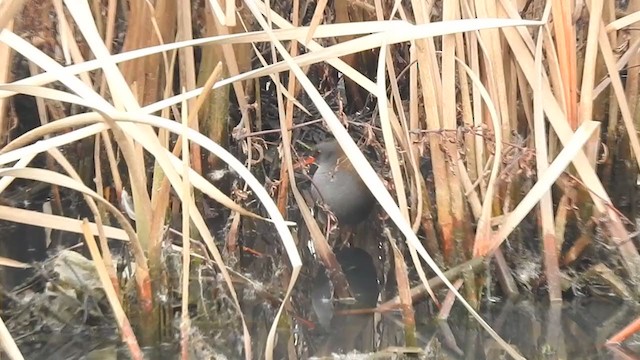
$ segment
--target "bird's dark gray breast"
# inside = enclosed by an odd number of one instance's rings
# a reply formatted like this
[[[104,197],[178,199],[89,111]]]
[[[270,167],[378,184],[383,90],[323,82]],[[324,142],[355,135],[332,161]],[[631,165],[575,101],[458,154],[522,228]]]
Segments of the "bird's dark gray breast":
[[[335,215],[341,224],[355,224],[365,219],[371,211],[374,204],[374,199],[372,195],[357,173],[353,173],[350,171],[336,171],[336,167],[319,167],[313,177],[312,193],[317,200],[326,204]]]

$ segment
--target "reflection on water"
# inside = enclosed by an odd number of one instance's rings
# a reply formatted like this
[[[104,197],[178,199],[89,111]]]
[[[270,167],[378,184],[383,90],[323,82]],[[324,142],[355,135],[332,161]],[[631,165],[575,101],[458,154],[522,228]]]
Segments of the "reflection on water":
[[[488,322],[504,339],[515,347],[526,359],[640,359],[640,336],[636,336],[625,342],[624,347],[612,350],[603,346],[605,340],[640,314],[640,308],[636,305],[617,301],[578,299],[570,303],[554,306],[524,301],[516,303],[494,304],[482,314]],[[461,306],[455,308],[449,321],[443,322],[424,320],[423,312],[417,309],[419,358],[438,359],[506,359],[510,358],[467,313]],[[369,354],[368,358],[397,358],[397,353],[408,349],[402,348],[404,341],[401,318],[394,314],[376,315],[375,333],[370,344],[375,344],[376,353],[360,348]],[[353,332],[353,327],[344,326],[336,329],[331,338],[336,340],[336,346],[320,355],[328,355],[337,350],[344,339],[350,338]],[[327,347],[326,338],[318,338],[311,341],[324,341]],[[354,324],[353,320],[345,320],[346,324]]]
[[[323,334],[317,338],[322,338],[322,342],[315,354],[321,356],[329,355],[333,352],[345,353],[355,349],[365,352],[373,350],[374,328],[374,318],[372,313],[360,314],[334,315],[334,312],[375,308],[379,293],[375,264],[372,258],[365,250],[358,248],[345,248],[335,252],[336,258],[342,269],[348,282],[353,299],[348,303],[337,302],[335,305],[332,300],[333,296],[330,282],[324,270],[320,269],[314,281],[312,292],[312,304]]]
[[[318,331],[299,337],[298,357],[290,356],[293,349],[286,336],[278,336],[274,359],[409,359],[442,359],[489,360],[510,358],[461,306],[455,306],[449,320],[440,322],[425,314],[426,307],[421,304],[416,309],[418,347],[405,349],[401,318],[396,314],[390,314],[370,316],[360,314],[344,316],[336,312],[329,331]],[[515,303],[495,304],[484,311],[483,316],[494,329],[527,359],[640,359],[640,335],[636,335],[625,342],[623,348],[609,349],[603,346],[606,339],[640,314],[640,309],[637,305],[618,301],[578,299],[568,303],[553,307],[526,301]],[[190,340],[190,359],[243,359],[242,348],[230,349],[208,336],[198,336],[197,331]],[[53,359],[129,359],[129,354],[125,346],[114,347],[112,338],[110,346],[88,352],[84,351],[84,356],[74,356],[69,349],[46,358]],[[179,343],[174,343],[155,348],[147,348],[145,352],[148,359],[179,359]],[[266,332],[252,333],[253,359],[264,359],[264,343],[261,338]]]
[[[277,330],[273,359],[343,358],[333,354],[350,354],[345,359],[506,359],[510,358],[478,324],[461,305],[455,304],[448,321],[434,321],[436,311],[428,300],[415,304],[416,334],[416,347],[407,348],[402,320],[398,312],[372,314],[369,310],[378,304],[379,289],[373,260],[366,251],[354,247],[336,251],[336,256],[349,283],[352,299],[336,299],[324,270],[318,271],[300,283],[313,291],[301,291],[283,316]],[[640,335],[633,336],[620,347],[611,350],[603,346],[606,340],[640,315],[640,307],[636,304],[609,298],[592,296],[578,298],[555,306],[526,300],[517,302],[491,303],[484,306],[482,315],[489,324],[527,359],[640,359]],[[16,304],[7,324],[27,359],[129,359],[128,349],[122,345],[112,319],[98,311],[96,295],[91,300],[71,298],[66,292],[54,297],[52,292],[14,296]],[[214,302],[203,302],[201,315],[193,316],[189,342],[190,359],[244,359],[242,333],[233,326],[238,323],[235,309],[229,300],[218,292]],[[244,291],[242,309],[251,335],[252,359],[264,359],[267,339],[278,303],[266,302],[263,298]],[[148,359],[179,359],[179,343],[176,335],[165,339],[171,344],[146,349]],[[203,277],[202,288],[213,289],[215,277]],[[45,316],[44,326],[34,327],[31,319]],[[178,334],[179,321],[174,321],[174,334]],[[321,325],[309,330],[310,320]],[[304,310],[314,308],[314,315]],[[90,282],[83,280],[84,287]],[[58,275],[57,280],[66,279]]]

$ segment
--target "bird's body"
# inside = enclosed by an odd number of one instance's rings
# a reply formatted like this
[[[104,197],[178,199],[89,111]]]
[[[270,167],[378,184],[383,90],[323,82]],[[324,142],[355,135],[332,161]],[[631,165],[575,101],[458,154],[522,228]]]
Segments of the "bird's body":
[[[354,225],[366,219],[374,206],[374,197],[355,170],[340,146],[335,140],[321,143],[316,146],[317,155],[315,161],[319,167],[312,178],[312,193],[315,198],[328,206],[329,210],[335,215],[341,225]]]

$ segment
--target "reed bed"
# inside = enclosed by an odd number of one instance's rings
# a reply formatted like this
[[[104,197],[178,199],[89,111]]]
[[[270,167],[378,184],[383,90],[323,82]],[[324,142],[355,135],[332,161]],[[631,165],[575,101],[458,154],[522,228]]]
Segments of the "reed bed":
[[[0,0],[0,126],[2,145],[0,152],[0,220],[47,229],[47,254],[24,260],[25,247],[3,245],[2,267],[42,278],[32,265],[51,262],[70,246],[92,260],[97,287],[104,289],[109,310],[99,318],[116,326],[131,358],[143,359],[142,346],[177,340],[181,359],[192,357],[198,342],[211,353],[240,348],[245,359],[309,357],[310,279],[321,266],[339,270],[332,251],[337,234],[316,221],[317,208],[308,200],[309,176],[301,157],[329,133],[340,145],[377,200],[376,214],[352,240],[374,253],[382,283],[393,279],[395,287],[383,293],[377,314],[400,313],[407,349],[416,345],[416,321],[425,314],[413,308],[423,298],[438,305],[442,320],[455,301],[463,305],[510,356],[524,358],[476,313],[491,293],[504,299],[524,295],[558,304],[592,281],[606,282],[616,296],[637,301],[640,291],[640,257],[636,248],[636,194],[640,148],[638,137],[638,88],[640,0],[364,1],[255,1],[193,0],[122,1]],[[10,332],[27,332],[26,327],[0,325],[3,349],[13,359],[23,358]],[[8,306],[2,318],[16,318],[10,306],[21,301],[3,289]],[[337,292],[347,290],[344,277],[340,271],[332,279]],[[4,270],[4,281],[17,273]]]

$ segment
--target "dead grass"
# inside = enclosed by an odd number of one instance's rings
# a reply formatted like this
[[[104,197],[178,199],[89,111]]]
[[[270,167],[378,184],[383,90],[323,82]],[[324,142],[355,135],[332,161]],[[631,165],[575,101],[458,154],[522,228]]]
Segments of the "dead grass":
[[[183,250],[180,293],[182,358],[187,358],[191,325],[189,310],[194,238],[204,243],[223,280],[242,325],[245,358],[272,358],[276,344],[278,326],[296,327],[291,295],[302,290],[298,276],[305,271],[299,250],[304,247],[307,231],[320,260],[329,268],[337,267],[325,231],[317,224],[296,177],[300,143],[308,143],[322,128],[334,135],[388,217],[387,236],[376,239],[398,260],[410,258],[422,285],[436,303],[445,298],[429,289],[428,274],[435,274],[513,358],[523,357],[502,339],[475,313],[483,296],[482,277],[469,270],[463,275],[466,301],[441,271],[477,257],[494,258],[505,284],[513,281],[501,245],[507,240],[540,249],[550,301],[562,301],[560,269],[566,225],[597,217],[628,280],[640,278],[640,259],[625,218],[615,206],[621,195],[636,188],[615,189],[617,179],[628,178],[635,187],[640,147],[636,132],[638,113],[638,33],[625,30],[639,19],[640,1],[631,0],[627,9],[616,9],[614,0],[577,2],[562,0],[510,1],[373,2],[340,4],[287,2],[171,1],[143,2],[0,1],[1,46],[0,125],[7,142],[0,152],[0,189],[7,189],[15,179],[29,179],[81,193],[89,210],[81,221],[60,206],[52,214],[0,205],[0,219],[82,234],[99,273],[122,337],[134,358],[143,358],[138,343],[154,343],[168,324],[156,299],[167,280],[165,258],[161,254],[167,226],[181,226]],[[275,229],[280,243],[269,248],[286,255],[285,269],[271,277],[282,289],[263,348],[255,348],[232,273],[243,268],[233,260],[242,255],[243,227]],[[123,302],[122,273],[116,270],[107,239],[127,241],[135,263],[136,300],[140,307],[138,332],[133,334]],[[3,109],[19,93],[36,98],[38,125],[18,134],[11,130],[25,118]],[[31,5],[55,11],[57,24],[32,33],[30,21],[13,21]],[[415,326],[407,268],[396,264],[402,313],[407,330]],[[214,199],[222,215],[217,224],[226,230],[218,242],[207,221],[208,199]],[[537,224],[536,240],[512,233],[525,221]],[[94,153],[72,154],[60,151],[87,140],[95,146]],[[371,144],[383,158],[371,163],[355,142]],[[346,118],[357,119],[359,111],[372,111],[374,116],[345,128]],[[553,186],[564,173],[575,178],[574,188]],[[614,161],[632,161],[631,170],[613,175]],[[291,130],[306,117],[322,117],[323,123]],[[17,80],[8,76],[25,62],[31,75]],[[420,161],[430,158],[432,182],[425,180]],[[49,160],[46,170],[33,164],[33,159],[44,152]],[[236,174],[232,181],[220,181],[215,172]],[[2,326],[3,344],[15,344]],[[331,19],[345,19],[345,13],[353,21],[331,25]],[[631,281],[635,298],[640,294],[640,283]],[[278,135],[255,134],[272,128],[280,131]],[[573,201],[580,204],[568,211],[563,204]],[[625,84],[618,72],[627,65]],[[122,213],[128,207],[135,226]],[[95,166],[83,167],[82,159],[89,159]],[[14,346],[11,358],[22,357]],[[344,97],[335,95],[344,86]]]

